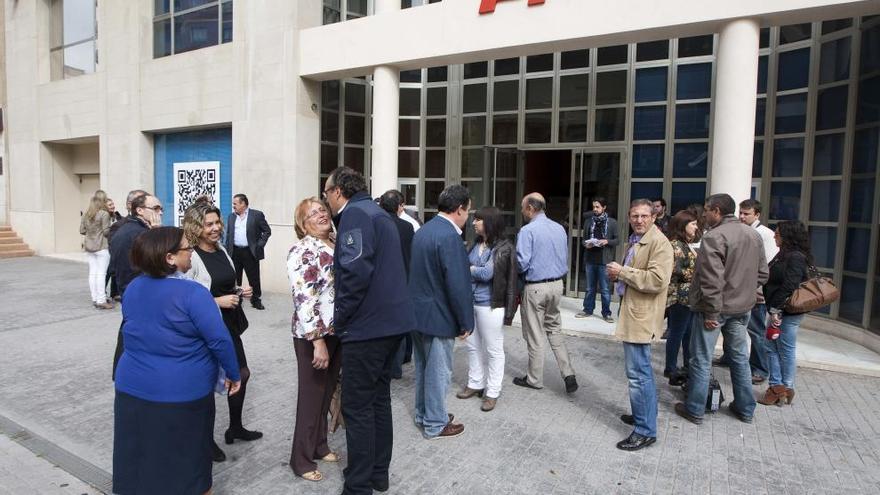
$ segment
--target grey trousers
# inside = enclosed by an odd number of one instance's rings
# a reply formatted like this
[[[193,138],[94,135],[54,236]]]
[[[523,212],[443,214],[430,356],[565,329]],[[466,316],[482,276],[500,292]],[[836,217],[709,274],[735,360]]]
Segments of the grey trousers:
[[[544,334],[549,342],[563,378],[575,374],[570,362],[564,336],[561,332],[561,316],[559,310],[559,306],[563,291],[563,282],[559,280],[552,282],[526,285],[523,291],[523,297],[521,306],[523,335],[527,345],[529,360],[527,378],[528,383],[536,387],[543,387],[544,349]]]

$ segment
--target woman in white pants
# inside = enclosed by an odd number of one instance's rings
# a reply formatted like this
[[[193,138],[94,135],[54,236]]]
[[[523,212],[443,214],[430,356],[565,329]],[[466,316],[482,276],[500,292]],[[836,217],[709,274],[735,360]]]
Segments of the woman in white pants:
[[[473,224],[477,237],[469,253],[473,286],[476,325],[473,333],[467,340],[469,369],[467,386],[456,396],[462,400],[477,396],[484,398],[480,410],[487,412],[493,410],[500,394],[504,371],[505,356],[503,342],[503,325],[510,325],[516,308],[517,271],[514,245],[503,237],[505,222],[499,210],[493,207],[484,207],[475,213]]]
[[[80,233],[84,235],[83,249],[87,252],[89,267],[89,286],[93,305],[100,309],[113,309],[113,304],[107,301],[106,288],[106,275],[110,259],[106,234],[111,224],[111,218],[106,205],[106,200],[96,196],[91,199],[89,208],[81,217]]]

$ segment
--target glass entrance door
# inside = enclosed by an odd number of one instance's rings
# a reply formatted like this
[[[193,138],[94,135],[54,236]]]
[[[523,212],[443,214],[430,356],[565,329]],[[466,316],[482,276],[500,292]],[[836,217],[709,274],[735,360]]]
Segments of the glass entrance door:
[[[513,235],[521,225],[520,208],[520,200],[523,194],[522,186],[523,168],[523,152],[515,148],[485,147],[484,151],[485,155],[484,163],[488,164],[485,171],[485,183],[489,186],[484,189],[484,201],[480,204],[495,206],[502,212],[506,225],[505,235]]]
[[[621,164],[624,159],[624,150],[599,150],[582,149],[573,151],[572,156],[569,217],[571,220],[569,230],[570,267],[566,287],[566,295],[572,297],[583,297],[586,290],[586,282],[583,265],[583,248],[584,230],[589,227],[583,224],[585,213],[592,211],[592,201],[598,197],[604,197],[608,203],[608,214],[618,220],[618,229],[623,229],[627,221],[621,221],[619,213],[625,209],[621,205],[620,183],[621,179]],[[617,235],[624,235],[622,230]],[[618,251],[622,248],[618,245]]]

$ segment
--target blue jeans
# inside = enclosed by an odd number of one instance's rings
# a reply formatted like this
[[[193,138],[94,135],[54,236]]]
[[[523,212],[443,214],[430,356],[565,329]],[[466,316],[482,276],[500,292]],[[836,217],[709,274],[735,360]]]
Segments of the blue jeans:
[[[630,343],[624,342],[625,364],[632,415],[635,423],[634,428],[635,433],[643,436],[657,438],[657,393],[651,363],[651,345]]]
[[[598,284],[602,305],[602,316],[607,316],[611,315],[610,302],[611,304],[611,292],[609,280],[606,271],[606,266],[601,264],[592,264],[586,263],[585,268],[587,283],[587,288],[583,306],[584,313],[588,314],[592,314],[595,308],[596,288]]]
[[[765,304],[756,304],[751,311],[747,329],[751,343],[749,362],[752,374],[767,378],[769,372],[766,355],[766,328],[767,316]],[[730,361],[728,357],[727,346],[725,343],[724,350],[720,362],[730,365]]]
[[[747,324],[750,314],[746,313],[735,315],[721,315],[720,326],[711,331],[704,328],[704,314],[694,313],[691,330],[689,377],[686,405],[688,411],[691,415],[701,418],[705,413],[713,353],[719,334],[723,335],[726,348],[731,361],[730,368],[734,399],[730,407],[742,416],[753,417],[756,402],[752,389],[751,372],[748,361],[748,347]]]
[[[683,349],[683,366],[687,367],[690,355],[690,344],[689,340],[690,334],[690,329],[694,313],[690,309],[688,306],[681,304],[675,304],[669,307],[668,316],[668,334],[666,342],[666,360],[664,372],[672,373],[677,369],[679,348]]]
[[[782,385],[788,388],[794,388],[796,369],[796,344],[797,332],[804,317],[803,314],[784,315],[780,327],[781,332],[777,340],[765,340],[766,355],[769,371],[769,386]]]
[[[454,338],[426,335],[414,330],[412,334],[413,342],[415,373],[415,424],[424,428],[424,437],[429,438],[439,435],[448,422],[446,403],[446,395],[451,380],[452,372]]]

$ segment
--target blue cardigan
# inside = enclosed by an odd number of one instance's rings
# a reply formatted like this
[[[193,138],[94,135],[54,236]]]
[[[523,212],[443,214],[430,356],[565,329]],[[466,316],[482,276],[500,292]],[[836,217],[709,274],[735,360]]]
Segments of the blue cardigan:
[[[151,402],[184,402],[199,399],[212,392],[218,375],[218,360],[230,380],[240,380],[240,371],[230,334],[223,321],[218,307],[208,290],[196,282],[173,277],[155,278],[142,275],[133,280],[128,287],[122,306],[123,319],[124,349],[117,368],[115,382],[116,390]]]

